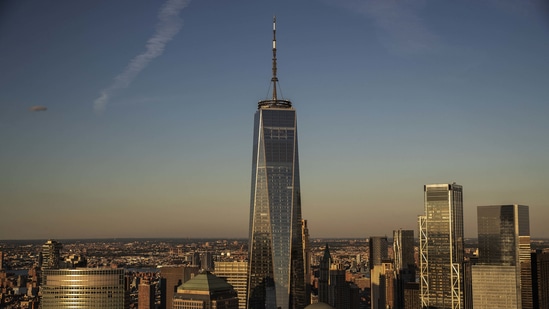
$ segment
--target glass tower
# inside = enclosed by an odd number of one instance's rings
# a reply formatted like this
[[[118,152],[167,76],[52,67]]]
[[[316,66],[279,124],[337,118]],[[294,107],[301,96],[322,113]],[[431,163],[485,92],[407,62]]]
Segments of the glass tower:
[[[463,308],[463,259],[464,255],[463,240],[463,207],[462,186],[454,184],[433,184],[424,186],[425,214],[419,217],[420,259],[420,290],[421,304],[423,308]]]
[[[477,208],[479,254],[478,264],[473,266],[473,278],[490,275],[494,278],[491,283],[484,280],[473,281],[473,304],[475,308],[490,308],[497,307],[504,308],[506,304],[510,308],[533,308],[531,273],[531,267],[529,217],[529,207],[522,205],[496,205],[494,206],[481,206]],[[501,295],[508,297],[514,296],[513,301],[502,302],[499,306],[496,302],[501,300]],[[504,269],[510,276],[508,280],[503,279]]]
[[[250,213],[249,247],[248,300],[248,309],[264,308],[273,309],[304,308],[306,304],[305,293],[305,280],[301,223],[301,210],[296,113],[290,101],[277,98],[276,56],[276,23],[273,21],[273,75],[272,80],[273,94],[272,99],[260,101],[255,115]]]

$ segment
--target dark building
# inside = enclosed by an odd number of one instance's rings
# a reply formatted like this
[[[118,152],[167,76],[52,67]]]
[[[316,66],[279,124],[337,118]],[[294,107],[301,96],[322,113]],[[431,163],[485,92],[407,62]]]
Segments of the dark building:
[[[543,252],[539,250],[531,254],[532,272],[533,308],[545,309],[549,309],[549,252]]]
[[[416,268],[414,256],[414,230],[404,230],[400,229],[393,231],[393,243],[394,261],[395,283],[395,308],[403,308],[404,304],[404,288],[407,282],[415,282],[416,276]]]
[[[413,282],[409,282],[404,285],[404,299],[403,306],[400,308],[407,309],[420,309],[422,308],[420,298],[420,287],[419,283]]]
[[[182,284],[177,288],[177,292],[173,299],[173,309],[238,309],[239,306],[237,294],[233,287],[224,280],[214,275],[207,271],[204,271],[188,281]]]
[[[272,98],[258,102],[258,109],[255,114],[250,215],[249,254],[248,309],[303,308],[307,305],[301,224],[301,206],[296,112],[289,100],[279,99],[277,94],[276,39],[276,23],[273,21],[273,59]]]
[[[495,205],[493,206],[478,206],[477,211],[479,251],[477,264],[472,266],[473,308],[516,308],[529,309],[533,308],[531,264],[529,217],[529,206],[517,205]]]
[[[370,293],[371,291],[371,309],[381,309],[386,308],[387,304],[387,275],[386,277],[387,267],[386,263],[388,260],[388,241],[386,236],[382,237],[369,237],[369,259],[371,286]]]

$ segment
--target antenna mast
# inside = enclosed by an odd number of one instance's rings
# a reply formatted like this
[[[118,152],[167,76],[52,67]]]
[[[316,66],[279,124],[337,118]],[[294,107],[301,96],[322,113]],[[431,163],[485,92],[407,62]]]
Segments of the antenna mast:
[[[273,16],[273,33],[272,50],[273,54],[272,63],[272,76],[271,80],[273,84],[273,95],[272,99],[273,101],[277,101],[277,85],[278,81],[277,74],[277,68],[276,47],[276,16]]]

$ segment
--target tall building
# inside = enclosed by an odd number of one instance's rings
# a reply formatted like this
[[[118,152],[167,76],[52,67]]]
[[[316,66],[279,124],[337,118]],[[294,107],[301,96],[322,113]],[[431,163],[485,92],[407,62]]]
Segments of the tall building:
[[[529,211],[528,206],[518,205],[497,205],[493,206],[478,206],[477,211],[479,251],[477,264],[472,266],[473,294],[473,308],[517,308],[528,309],[533,307],[531,272],[530,237],[529,222]]]
[[[534,308],[549,309],[549,251],[545,252],[538,250],[531,254],[532,270],[532,284]]]
[[[462,186],[454,184],[432,184],[424,186],[424,215],[419,216],[420,264],[420,296],[422,307],[443,309],[448,308],[463,308],[463,273],[462,266],[464,258],[463,235],[463,201]]]
[[[369,261],[370,271],[371,287],[370,291],[371,295],[371,308],[374,309],[386,308],[386,265],[384,265],[388,258],[388,242],[387,237],[369,237]]]
[[[143,278],[140,283],[138,287],[138,309],[155,309],[155,285],[151,283],[148,278]]]
[[[42,275],[42,290],[41,309],[48,309],[80,308],[84,309],[121,309],[126,308],[125,285],[125,270],[120,268],[113,269],[83,268],[78,269],[44,269]]]
[[[174,296],[178,286],[185,282],[189,280],[196,274],[200,271],[198,266],[162,266],[160,269],[160,277],[165,280],[161,280],[162,299],[161,304],[161,309],[172,309],[173,297]]]
[[[215,269],[214,274],[218,277],[226,279],[227,282],[232,285],[236,292],[237,292],[239,304],[239,309],[246,309],[247,276],[248,270],[248,261],[216,261],[214,269]]]
[[[179,286],[173,300],[173,309],[209,309],[213,308],[218,309],[238,309],[238,300],[237,293],[229,283],[207,271],[204,271],[188,281]]]
[[[258,109],[255,114],[251,196],[249,242],[248,309],[276,309],[303,308],[307,305],[301,226],[301,210],[296,112],[289,100],[279,99],[277,94],[276,37],[276,24],[273,20],[273,39],[272,98],[258,102]]]
[[[324,303],[329,304],[331,303],[330,298],[329,286],[330,282],[330,269],[332,262],[331,254],[330,253],[328,244],[326,244],[323,257],[320,261],[319,269],[318,290],[318,301]]]
[[[41,256],[41,260],[40,267],[43,269],[59,269],[61,261],[60,255],[60,251],[62,248],[62,244],[54,240],[48,240],[42,247]]]
[[[394,261],[395,283],[395,308],[402,308],[404,304],[404,290],[407,283],[411,282],[415,282],[416,271],[414,255],[414,234],[413,230],[404,230],[401,229],[393,231],[393,243]]]

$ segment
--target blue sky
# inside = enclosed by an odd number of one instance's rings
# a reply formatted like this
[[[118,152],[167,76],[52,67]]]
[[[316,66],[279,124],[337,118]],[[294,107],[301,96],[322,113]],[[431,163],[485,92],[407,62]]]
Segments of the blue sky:
[[[230,1],[226,0],[114,1],[3,1],[0,10],[0,199],[1,212],[0,239],[127,237],[247,237],[249,209],[253,121],[257,101],[268,96],[271,68],[271,16],[277,15],[278,72],[283,97],[292,101],[298,113],[303,217],[308,219],[311,237],[364,237],[390,234],[397,228],[417,230],[417,215],[423,213],[423,184],[456,182],[464,187],[465,235],[476,238],[476,205],[529,204],[532,236],[549,237],[546,221],[549,216],[549,61],[549,10],[542,1],[486,0],[476,1],[392,0]]]

